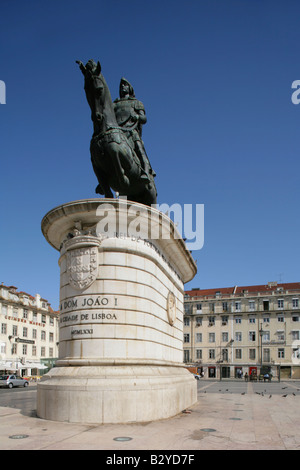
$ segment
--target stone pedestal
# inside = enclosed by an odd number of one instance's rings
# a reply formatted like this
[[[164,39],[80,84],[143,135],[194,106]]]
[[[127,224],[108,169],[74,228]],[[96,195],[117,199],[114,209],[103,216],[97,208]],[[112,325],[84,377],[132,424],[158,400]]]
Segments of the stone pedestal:
[[[78,423],[115,423],[140,422],[167,418],[194,404],[198,398],[195,378],[183,367],[183,285],[194,277],[196,270],[195,262],[170,219],[156,209],[124,200],[108,199],[90,199],[68,203],[51,210],[42,220],[42,231],[48,242],[60,252],[60,330],[59,359],[55,367],[38,383],[37,415],[45,419]]]

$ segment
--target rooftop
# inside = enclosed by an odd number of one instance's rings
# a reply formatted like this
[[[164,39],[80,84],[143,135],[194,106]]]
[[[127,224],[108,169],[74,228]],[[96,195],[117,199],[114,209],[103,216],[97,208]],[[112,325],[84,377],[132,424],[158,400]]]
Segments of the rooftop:
[[[49,302],[38,294],[34,296],[26,292],[22,291],[17,291],[18,288],[15,286],[7,286],[2,282],[0,285],[0,299],[8,300],[8,296],[13,294],[12,299],[14,295],[18,297],[20,302],[24,303],[25,300],[29,302],[29,305],[39,305],[39,303],[44,303],[47,305],[46,309],[51,313],[56,313],[54,314],[60,313],[53,310]]]
[[[252,295],[258,294],[283,293],[283,292],[288,293],[287,292],[291,293],[294,291],[300,291],[300,282],[290,283],[284,283],[270,282],[264,285],[244,286],[239,286],[216,288],[206,289],[194,288],[185,292],[185,295],[192,297],[215,297],[219,295],[222,297],[225,296],[232,296],[239,297],[246,294]]]

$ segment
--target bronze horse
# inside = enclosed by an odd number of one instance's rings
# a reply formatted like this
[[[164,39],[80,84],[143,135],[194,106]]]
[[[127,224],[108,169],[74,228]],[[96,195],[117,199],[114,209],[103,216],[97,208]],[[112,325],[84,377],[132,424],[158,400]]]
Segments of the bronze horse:
[[[157,193],[154,181],[153,175],[149,175],[149,179],[146,180],[141,177],[143,170],[139,159],[134,149],[128,140],[122,128],[118,126],[109,89],[101,72],[101,68],[99,60],[97,64],[92,59],[84,66],[81,61],[77,61],[85,78],[85,83],[84,87],[87,99],[92,112],[91,117],[93,122],[94,130],[90,145],[91,159],[94,171],[99,183],[95,192],[104,195],[106,199],[114,197],[111,189],[132,201],[142,203],[147,205],[156,204]]]

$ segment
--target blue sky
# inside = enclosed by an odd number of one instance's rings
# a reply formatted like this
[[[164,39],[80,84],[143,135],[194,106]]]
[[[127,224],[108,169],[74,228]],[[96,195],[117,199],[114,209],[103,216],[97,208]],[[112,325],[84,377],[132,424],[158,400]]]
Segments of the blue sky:
[[[0,135],[1,179],[0,282],[17,287],[33,295],[38,292],[58,309],[59,283],[58,253],[44,240],[40,227],[43,216],[57,205],[74,200],[95,197],[96,180],[90,163],[89,144],[93,127],[83,88],[83,78],[74,60],[99,59],[113,99],[117,98],[120,78],[124,76],[133,84],[137,98],[144,103],[148,120],[143,129],[143,140],[152,165],[157,174],[158,203],[205,204],[205,240],[203,248],[192,253],[198,264],[198,274],[185,288],[204,288],[259,284],[275,281],[292,282],[299,280],[299,195],[300,106],[292,103],[292,81],[300,80],[299,29],[300,5],[297,0],[164,0],[140,1],[63,0],[57,1],[15,0],[2,2],[0,9],[0,79],[6,83],[6,104],[0,104]]]

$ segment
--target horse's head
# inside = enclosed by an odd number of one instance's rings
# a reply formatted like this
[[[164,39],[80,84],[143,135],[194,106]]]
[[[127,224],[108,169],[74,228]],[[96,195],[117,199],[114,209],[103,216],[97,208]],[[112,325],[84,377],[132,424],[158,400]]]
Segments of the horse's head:
[[[97,63],[92,59],[88,61],[86,65],[82,67],[85,78],[85,89],[88,101],[92,111],[92,119],[94,123],[95,131],[97,133],[101,132],[112,125],[116,125],[116,121],[109,89],[101,72],[101,66],[99,60]]]

